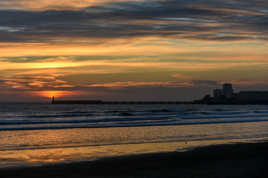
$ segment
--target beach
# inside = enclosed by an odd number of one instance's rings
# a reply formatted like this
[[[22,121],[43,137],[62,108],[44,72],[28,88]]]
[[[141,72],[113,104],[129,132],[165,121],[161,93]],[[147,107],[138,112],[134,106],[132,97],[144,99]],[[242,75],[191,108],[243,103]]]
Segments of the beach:
[[[122,105],[118,106],[112,105],[46,105],[42,104],[30,105],[16,104],[18,105],[5,105],[0,108],[1,115],[0,136],[0,178],[15,178],[19,177],[36,178],[54,178],[115,177],[170,177],[217,178],[240,177],[247,178],[258,177],[263,178],[268,177],[266,169],[268,141],[268,110],[267,106],[233,106],[219,105],[215,106],[201,105]]]
[[[89,177],[169,177],[196,178],[227,178],[231,177],[252,178],[263,178],[268,177],[267,163],[268,157],[268,142],[261,143],[243,143],[211,146],[196,148],[192,150],[181,152],[156,153],[127,156],[112,157],[88,162],[84,162],[64,164],[57,164],[37,167],[19,168],[8,168],[0,170],[0,174],[2,178],[28,177],[28,178],[41,177],[59,178],[60,177],[80,178]]]

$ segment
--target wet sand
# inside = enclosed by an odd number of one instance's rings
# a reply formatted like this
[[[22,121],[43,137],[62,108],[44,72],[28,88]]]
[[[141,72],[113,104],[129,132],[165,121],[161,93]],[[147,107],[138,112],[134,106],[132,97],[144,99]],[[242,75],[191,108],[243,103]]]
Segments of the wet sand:
[[[16,168],[0,169],[0,178],[17,178],[21,177],[30,178],[83,178],[90,177],[94,178],[111,177],[128,178],[132,177],[161,178],[169,177],[186,178],[268,178],[268,142],[264,143],[246,143],[227,145],[210,146],[195,149],[190,151],[182,152],[160,153],[110,158],[103,159],[91,162],[85,162],[53,165],[47,166],[27,168]]]

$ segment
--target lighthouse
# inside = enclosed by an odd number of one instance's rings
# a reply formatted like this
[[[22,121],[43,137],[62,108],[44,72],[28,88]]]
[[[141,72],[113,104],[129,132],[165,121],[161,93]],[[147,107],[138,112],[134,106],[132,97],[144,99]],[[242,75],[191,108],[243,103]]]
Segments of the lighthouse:
[[[54,104],[55,99],[54,95],[53,97],[52,95],[51,104]]]

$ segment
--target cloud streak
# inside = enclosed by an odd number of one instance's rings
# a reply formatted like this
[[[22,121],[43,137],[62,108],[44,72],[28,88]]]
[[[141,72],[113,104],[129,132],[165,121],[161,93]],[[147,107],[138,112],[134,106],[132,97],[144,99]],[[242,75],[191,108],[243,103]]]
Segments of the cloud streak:
[[[0,20],[0,91],[0,96],[4,96],[5,91],[17,93],[24,92],[69,91],[67,92],[83,91],[97,95],[101,93],[109,98],[109,94],[127,98],[143,96],[166,96],[171,99],[175,96],[200,96],[226,81],[232,82],[242,88],[258,86],[266,87],[267,66],[268,22],[268,2],[263,0],[140,0],[17,0],[0,0]]]
[[[183,39],[217,41],[254,40],[267,40],[268,14],[268,2],[259,0],[254,2],[247,0],[243,1],[233,0],[219,1],[221,0],[192,0],[188,1],[176,0],[154,0],[149,1],[107,1],[103,4],[99,4],[92,1],[81,1],[81,4],[86,4],[84,8],[78,9],[69,8],[66,10],[49,8],[41,11],[33,11],[28,8],[21,10],[0,10],[0,16],[5,17],[0,19],[0,36],[1,42],[35,42],[58,43],[67,43],[71,38],[78,43],[97,43],[120,38],[124,39],[137,38],[152,37],[176,39]],[[13,0],[8,7],[20,7],[20,1]],[[76,1],[71,1],[68,6],[75,8]],[[0,4],[10,4],[2,0]],[[34,4],[39,4],[34,1],[28,1]],[[49,5],[52,1],[46,1]],[[87,5],[87,3],[93,3],[93,5]],[[57,1],[61,4],[64,1]]]

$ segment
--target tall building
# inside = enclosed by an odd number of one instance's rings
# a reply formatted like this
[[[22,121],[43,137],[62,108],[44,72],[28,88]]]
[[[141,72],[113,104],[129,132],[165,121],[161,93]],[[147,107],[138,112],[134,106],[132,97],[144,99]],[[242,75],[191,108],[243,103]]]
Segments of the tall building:
[[[222,98],[223,94],[222,90],[220,89],[214,89],[213,92],[213,96],[215,99],[219,99]]]
[[[233,91],[232,84],[226,83],[227,84],[223,84],[223,89],[222,90],[224,97],[228,99],[233,97]]]

